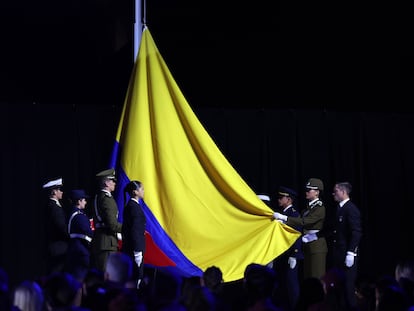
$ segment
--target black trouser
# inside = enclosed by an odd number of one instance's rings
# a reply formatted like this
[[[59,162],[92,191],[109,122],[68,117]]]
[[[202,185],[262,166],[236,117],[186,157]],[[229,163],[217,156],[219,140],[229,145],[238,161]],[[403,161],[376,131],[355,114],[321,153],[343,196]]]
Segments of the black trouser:
[[[345,292],[345,297],[348,310],[354,310],[357,306],[355,292],[355,284],[357,276],[358,264],[358,256],[354,257],[354,264],[350,267],[346,267],[345,262],[346,255],[346,251],[336,251],[333,255],[333,265],[337,268],[343,270],[345,278],[344,282]]]

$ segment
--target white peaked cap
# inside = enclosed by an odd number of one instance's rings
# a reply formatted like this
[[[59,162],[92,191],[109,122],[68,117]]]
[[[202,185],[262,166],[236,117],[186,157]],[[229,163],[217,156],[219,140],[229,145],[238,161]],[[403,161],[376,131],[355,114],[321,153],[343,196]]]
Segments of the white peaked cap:
[[[261,199],[263,201],[269,201],[270,203],[270,197],[268,195],[260,194],[258,195],[257,195],[259,199]]]
[[[43,188],[48,188],[62,186],[63,184],[62,178],[58,178],[60,179],[52,180],[43,185]]]

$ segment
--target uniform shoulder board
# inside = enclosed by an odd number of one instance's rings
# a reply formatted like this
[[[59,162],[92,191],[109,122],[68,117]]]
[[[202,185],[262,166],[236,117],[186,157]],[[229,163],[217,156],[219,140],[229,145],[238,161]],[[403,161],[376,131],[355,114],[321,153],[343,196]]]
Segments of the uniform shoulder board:
[[[108,197],[112,197],[112,195],[110,193],[104,192],[105,196]]]

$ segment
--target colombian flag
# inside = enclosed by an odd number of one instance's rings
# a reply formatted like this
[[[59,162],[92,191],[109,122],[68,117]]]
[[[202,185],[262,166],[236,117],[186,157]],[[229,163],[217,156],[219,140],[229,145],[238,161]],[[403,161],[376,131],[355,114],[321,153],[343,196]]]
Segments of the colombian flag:
[[[118,182],[116,196],[121,215],[124,204],[123,188],[131,179],[143,182],[146,198],[141,202],[147,219],[147,231],[152,240],[146,254],[157,258],[157,264],[174,266],[182,276],[200,276],[205,269],[213,265],[222,269],[224,281],[234,281],[242,278],[246,266],[251,263],[267,264],[290,247],[300,235],[297,231],[272,219],[273,211],[261,201],[230,164],[223,155],[195,115],[181,92],[157,48],[147,26],[143,31],[139,53],[132,72],[117,133],[110,167],[116,167]]]

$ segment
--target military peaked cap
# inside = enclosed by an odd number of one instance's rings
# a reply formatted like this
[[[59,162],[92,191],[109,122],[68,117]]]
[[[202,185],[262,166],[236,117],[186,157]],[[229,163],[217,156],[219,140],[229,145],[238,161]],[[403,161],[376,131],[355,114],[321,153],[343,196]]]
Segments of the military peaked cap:
[[[50,189],[59,188],[63,186],[63,182],[62,178],[57,179],[53,180],[47,182],[47,183],[42,186],[44,190],[45,189]]]
[[[110,169],[108,169],[100,172],[95,176],[99,179],[112,179],[116,181],[115,170],[116,169],[112,168]]]
[[[290,188],[282,186],[280,186],[278,190],[278,196],[284,196],[294,198],[298,197],[297,196],[297,192],[294,190]]]
[[[322,180],[315,178],[310,178],[306,184],[306,188],[308,189],[319,190],[324,190],[324,186]]]

